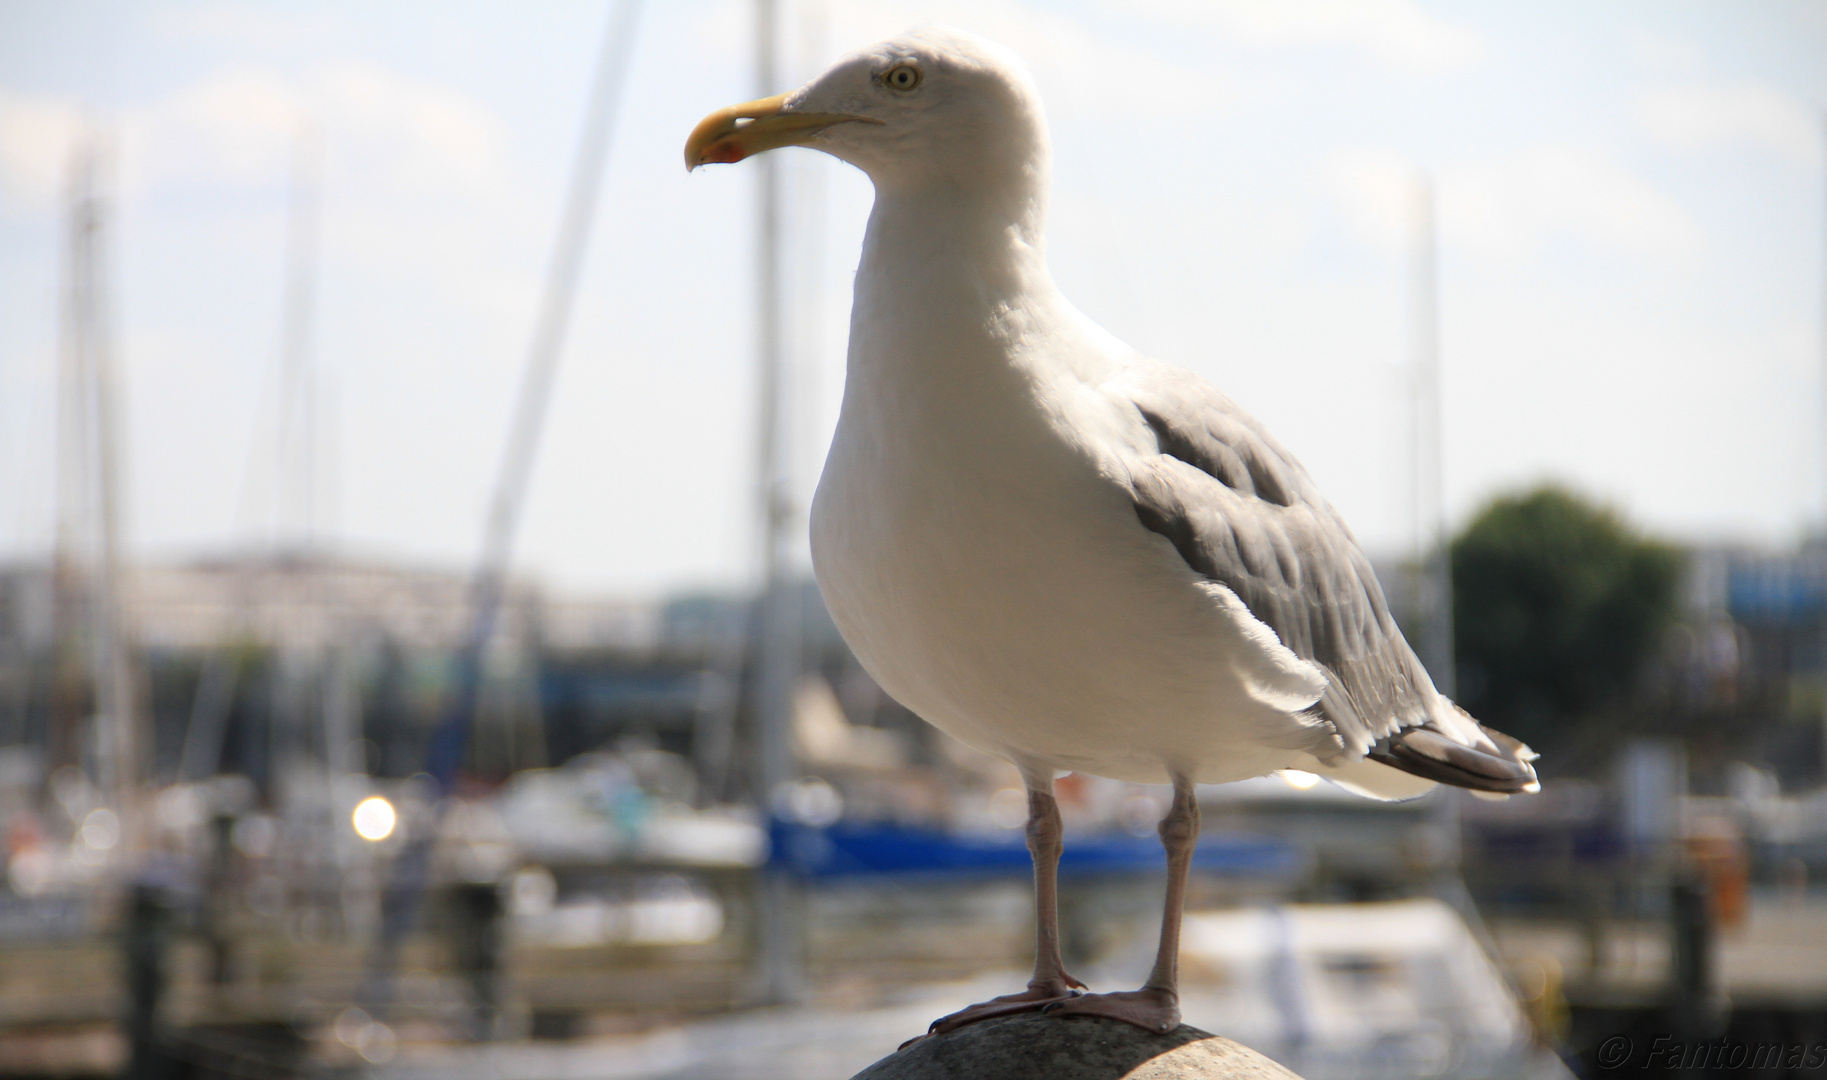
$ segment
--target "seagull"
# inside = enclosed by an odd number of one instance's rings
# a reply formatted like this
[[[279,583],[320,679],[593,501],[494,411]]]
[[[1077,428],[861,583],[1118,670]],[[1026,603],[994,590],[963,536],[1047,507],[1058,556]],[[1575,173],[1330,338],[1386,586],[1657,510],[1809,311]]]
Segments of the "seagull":
[[[1304,469],[1249,413],[1188,370],[1140,354],[1078,312],[1053,283],[1044,246],[1051,155],[1042,101],[1022,61],[1007,49],[955,29],[926,29],[853,53],[798,90],[712,112],[689,134],[687,170],[789,146],[815,147],[863,170],[876,190],[854,286],[844,400],[811,510],[811,545],[816,579],[835,622],[864,667],[886,691],[946,734],[1011,762],[1025,779],[1035,880],[1037,963],[1028,988],[939,1018],[931,1033],[1022,1011],[1111,1017],[1160,1033],[1178,1026],[1177,963],[1185,883],[1200,824],[1195,786],[1305,769],[1374,799],[1411,799],[1441,782],[1497,797],[1538,789],[1532,750],[1480,724],[1438,691],[1396,625],[1365,554]],[[1156,965],[1140,990],[1093,994],[1066,970],[1060,955],[1056,897],[1062,826],[1053,780],[1068,771],[1173,787],[1172,804],[1159,825],[1169,876]]]

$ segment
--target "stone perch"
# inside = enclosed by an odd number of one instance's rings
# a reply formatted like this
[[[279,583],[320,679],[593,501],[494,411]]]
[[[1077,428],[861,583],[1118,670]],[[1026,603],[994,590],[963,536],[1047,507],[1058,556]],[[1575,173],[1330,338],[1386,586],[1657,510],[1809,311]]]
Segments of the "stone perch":
[[[915,1042],[859,1072],[852,1080],[1301,1080],[1298,1076],[1273,1061],[1237,1043],[1184,1024],[1167,1034],[1158,1035],[1121,1021],[1091,1016],[1055,1017],[1027,1014],[983,1021]]]

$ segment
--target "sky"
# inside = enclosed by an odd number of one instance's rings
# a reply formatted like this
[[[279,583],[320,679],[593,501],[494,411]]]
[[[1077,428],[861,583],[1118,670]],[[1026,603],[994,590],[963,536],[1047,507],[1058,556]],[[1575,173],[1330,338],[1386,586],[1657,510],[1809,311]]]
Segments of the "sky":
[[[1570,484],[1671,540],[1785,546],[1824,521],[1823,348],[1827,4],[1716,0],[1517,4],[1342,0],[1083,0],[1057,3],[782,0],[783,91],[847,52],[917,25],[953,24],[1010,45],[1029,62],[1048,107],[1056,160],[1048,256],[1066,295],[1120,338],[1202,374],[1260,417],[1303,462],[1373,553],[1414,548],[1407,223],[1417,174],[1437,191],[1444,510],[1455,528],[1492,496],[1546,479]],[[318,147],[321,230],[309,345],[317,433],[315,537],[352,556],[460,568],[474,556],[560,213],[609,2],[0,2],[0,558],[41,557],[54,535],[54,397],[64,173],[81,132],[100,132],[113,162],[108,288],[123,388],[127,544],[135,559],[176,560],[270,547],[298,524],[279,518],[278,386],[288,184],[300,130]],[[754,167],[681,168],[683,138],[705,112],[756,96],[750,3],[670,0],[643,9],[571,326],[517,549],[517,568],[562,590],[637,597],[752,581],[755,555]],[[841,396],[850,282],[872,193],[863,175],[813,150],[786,150],[794,490],[809,500]]]

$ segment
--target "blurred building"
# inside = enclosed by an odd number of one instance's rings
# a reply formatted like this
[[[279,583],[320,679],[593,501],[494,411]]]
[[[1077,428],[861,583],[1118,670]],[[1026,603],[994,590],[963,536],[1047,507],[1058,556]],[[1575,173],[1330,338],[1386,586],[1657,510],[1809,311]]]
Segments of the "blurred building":
[[[240,765],[269,713],[312,706],[287,704],[279,682],[321,682],[330,668],[357,686],[367,766],[385,775],[415,772],[425,736],[451,686],[453,657],[469,628],[468,580],[460,573],[355,560],[259,557],[140,567],[127,580],[127,608],[163,774],[177,767],[210,656],[237,656],[225,754]],[[724,796],[735,796],[738,779],[728,762],[742,759],[751,607],[744,598],[700,593],[656,603],[562,595],[525,580],[511,584],[490,655],[484,712],[519,729],[512,764],[553,763],[633,737],[698,760]],[[1788,789],[1818,783],[1822,775],[1827,688],[1827,544],[1817,542],[1787,553],[1714,546],[1692,552],[1683,617],[1641,691],[1627,735],[1663,734],[1706,747],[1693,778],[1701,791],[1723,791],[1725,763],[1741,759],[1768,770]],[[0,567],[0,745],[54,747],[60,594],[48,565]],[[809,580],[797,589],[804,669],[827,684],[848,723],[899,732],[920,753],[927,753],[923,726],[878,689],[846,649]],[[1413,568],[1396,559],[1375,562],[1398,621],[1412,627]]]
[[[1714,549],[1697,553],[1693,578],[1695,609],[1705,614],[1704,631],[1685,643],[1691,651],[1685,666],[1689,696],[1721,705],[1743,703],[1764,714],[1755,734],[1760,758],[1791,783],[1822,780],[1827,769],[1822,753],[1827,750],[1827,540],[1816,539],[1789,553],[1737,548]]]
[[[353,696],[353,768],[383,776],[405,776],[422,769],[426,742],[455,689],[457,653],[470,630],[469,580],[458,572],[332,558],[254,557],[139,567],[127,578],[127,617],[138,656],[142,702],[151,719],[154,780],[173,780],[184,770],[244,772],[265,787],[277,752],[325,761],[338,755],[316,731],[330,699],[343,692]],[[695,760],[720,798],[741,796],[748,743],[750,602],[740,597],[702,593],[655,603],[561,595],[524,580],[511,583],[488,655],[470,772],[489,779],[633,740]],[[77,760],[81,727],[89,710],[82,656],[65,666],[63,691],[57,687],[60,654],[83,646],[60,626],[59,588],[48,565],[0,567],[0,745],[37,748],[49,769]],[[846,649],[810,580],[795,588],[804,671],[820,681],[847,721],[919,732],[922,726],[876,687]],[[198,757],[197,732],[210,730],[215,709],[215,748]]]

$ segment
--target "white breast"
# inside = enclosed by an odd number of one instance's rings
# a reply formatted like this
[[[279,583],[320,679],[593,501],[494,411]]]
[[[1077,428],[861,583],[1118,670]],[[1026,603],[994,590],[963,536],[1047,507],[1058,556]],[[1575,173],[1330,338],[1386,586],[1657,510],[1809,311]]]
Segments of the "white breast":
[[[885,689],[925,719],[964,741],[1019,763],[1143,781],[1163,781],[1171,764],[1213,782],[1261,774],[1289,763],[1307,728],[1253,684],[1249,616],[1225,590],[1193,575],[1165,541],[1139,526],[1111,448],[1141,435],[1080,372],[1118,362],[1109,342],[1083,333],[1076,312],[1004,313],[1000,320],[906,327],[871,305],[861,285],[843,413],[812,510],[814,569],[833,617],[864,665]],[[1023,325],[1045,325],[1046,333],[1026,334]]]

